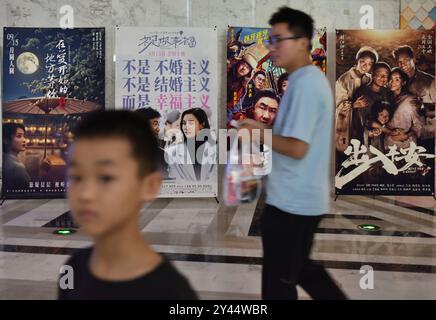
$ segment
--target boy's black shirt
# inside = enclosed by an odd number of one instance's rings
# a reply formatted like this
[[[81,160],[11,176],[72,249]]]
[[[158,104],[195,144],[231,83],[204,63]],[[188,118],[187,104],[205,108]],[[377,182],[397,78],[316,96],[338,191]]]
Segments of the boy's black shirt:
[[[58,300],[137,300],[141,299],[148,300],[192,300],[199,299],[191,287],[187,279],[176,270],[169,261],[164,258],[163,262],[156,268],[152,271],[144,275],[128,281],[108,281],[99,279],[90,273],[89,262],[93,247],[77,251],[65,264],[73,267],[74,283],[74,289],[61,289],[58,284]]]

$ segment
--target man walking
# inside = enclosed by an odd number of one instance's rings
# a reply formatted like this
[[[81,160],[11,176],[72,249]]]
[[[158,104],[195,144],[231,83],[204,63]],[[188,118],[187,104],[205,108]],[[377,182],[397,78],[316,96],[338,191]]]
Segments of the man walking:
[[[269,22],[272,26],[270,41],[271,56],[275,65],[284,68],[288,74],[288,87],[282,99],[272,130],[272,171],[268,177],[266,189],[266,205],[261,220],[263,248],[262,295],[263,299],[298,299],[296,285],[302,286],[313,299],[345,299],[345,296],[323,267],[315,263],[309,258],[315,232],[323,215],[329,212],[330,158],[332,144],[333,100],[330,86],[324,74],[316,67],[311,64],[310,56],[313,22],[312,18],[303,12],[282,6],[279,11],[273,14]],[[251,119],[240,121],[240,130],[266,129],[271,127]]]

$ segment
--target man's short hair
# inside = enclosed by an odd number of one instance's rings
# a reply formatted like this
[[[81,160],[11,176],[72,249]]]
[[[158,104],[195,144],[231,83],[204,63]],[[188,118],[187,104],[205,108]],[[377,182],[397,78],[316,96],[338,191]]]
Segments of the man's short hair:
[[[398,47],[392,51],[392,55],[396,61],[397,60],[398,60],[400,54],[406,54],[411,58],[413,59],[414,57],[414,53],[412,48],[408,45],[403,45]]]
[[[311,50],[312,46],[311,42],[313,37],[314,31],[314,22],[311,16],[301,11],[290,8],[285,6],[279,8],[279,10],[272,15],[269,21],[269,24],[272,25],[280,23],[287,23],[288,27],[288,30],[292,32],[295,36],[299,36],[308,38],[310,44],[308,49]]]
[[[3,152],[9,151],[8,150],[8,144],[11,143],[13,137],[16,135],[17,129],[21,128],[24,132],[26,131],[24,125],[23,125],[19,123],[3,123],[3,128],[2,126],[3,132],[3,142],[2,144],[3,148]]]
[[[140,108],[134,111],[137,113],[139,113],[149,120],[151,120],[157,118],[161,118],[161,114],[156,110],[150,107],[146,107],[148,108]]]
[[[158,160],[157,155],[159,150],[157,140],[146,117],[142,114],[136,112],[126,111],[118,111],[113,110],[109,111],[94,112],[89,114],[80,122],[76,126],[73,130],[74,140],[101,138],[104,139],[119,138],[126,139],[129,143],[131,147],[132,157],[137,161],[139,170],[139,176],[143,177],[148,174],[157,170],[158,166]]]
[[[260,90],[254,95],[253,100],[253,105],[252,103],[253,108],[254,108],[257,102],[262,98],[267,97],[276,100],[278,104],[280,103],[280,99],[279,98],[273,91],[269,90]]]

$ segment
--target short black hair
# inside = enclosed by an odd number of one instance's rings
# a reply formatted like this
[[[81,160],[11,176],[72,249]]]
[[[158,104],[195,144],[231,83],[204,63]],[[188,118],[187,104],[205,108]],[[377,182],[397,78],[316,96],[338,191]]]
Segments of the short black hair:
[[[257,102],[262,98],[267,97],[273,99],[277,101],[277,103],[280,103],[280,99],[273,91],[269,90],[260,90],[255,94],[253,98],[253,102],[252,107],[254,108]]]
[[[140,108],[134,111],[137,113],[139,113],[149,120],[151,120],[157,118],[161,118],[161,114],[156,110],[150,107],[146,107],[148,108]]]
[[[14,136],[16,135],[17,129],[21,128],[24,132],[26,131],[24,125],[23,125],[19,123],[3,123],[3,141],[2,145],[3,149],[3,153],[8,151],[8,145],[11,141]]]
[[[312,48],[311,42],[313,37],[314,31],[314,21],[311,16],[301,11],[290,8],[286,6],[281,6],[279,10],[272,15],[269,21],[269,23],[271,26],[275,24],[282,23],[287,23],[289,31],[293,32],[295,36],[299,36],[308,38],[310,43],[309,48],[309,52]]]
[[[372,68],[372,71],[374,74],[376,70],[380,68],[384,68],[388,70],[390,74],[391,68],[386,62],[378,62],[374,64]]]
[[[402,54],[407,54],[410,58],[414,58],[414,54],[413,50],[410,46],[406,45],[402,45],[393,50],[392,54],[395,60],[398,60],[399,55]]]
[[[81,121],[77,124],[73,130],[74,140],[101,138],[105,139],[118,138],[122,138],[127,140],[131,146],[132,156],[137,161],[139,170],[139,176],[142,177],[154,171],[158,170],[158,160],[157,155],[159,150],[157,140],[145,116],[137,112],[117,110],[111,110],[109,111],[93,112],[89,114]]]

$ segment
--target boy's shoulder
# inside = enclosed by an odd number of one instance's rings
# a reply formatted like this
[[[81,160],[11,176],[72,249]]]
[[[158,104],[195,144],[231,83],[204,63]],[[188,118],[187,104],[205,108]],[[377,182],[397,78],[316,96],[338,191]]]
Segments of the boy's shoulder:
[[[161,287],[167,286],[167,288],[163,288],[166,293],[172,295],[174,299],[198,299],[196,293],[194,292],[188,279],[175,268],[171,262],[164,257],[162,262],[156,269],[152,274],[153,274],[159,282]]]
[[[172,281],[176,281],[176,283],[184,282],[186,279],[174,266],[167,258],[163,257],[163,259],[161,263],[148,275],[153,276],[160,278],[171,279]]]
[[[189,282],[173,265],[170,261],[163,257],[161,263],[152,271],[142,276],[130,281],[116,282],[105,281],[103,284],[107,288],[105,290],[113,289],[113,285],[117,286],[123,283],[123,291],[127,283],[130,287],[129,292],[126,292],[127,295],[132,294],[136,297],[133,292],[139,289],[139,296],[148,299],[184,299],[193,300],[198,299]],[[65,264],[69,265],[73,268],[79,282],[94,282],[96,279],[89,273],[88,266],[93,247],[78,250],[69,258]],[[78,287],[84,285],[84,283],[77,283]],[[102,285],[98,280],[98,286]]]
[[[65,265],[68,265],[76,267],[79,266],[86,264],[88,262],[93,249],[93,247],[86,247],[88,248],[83,248],[75,250],[73,253],[66,262]]]

